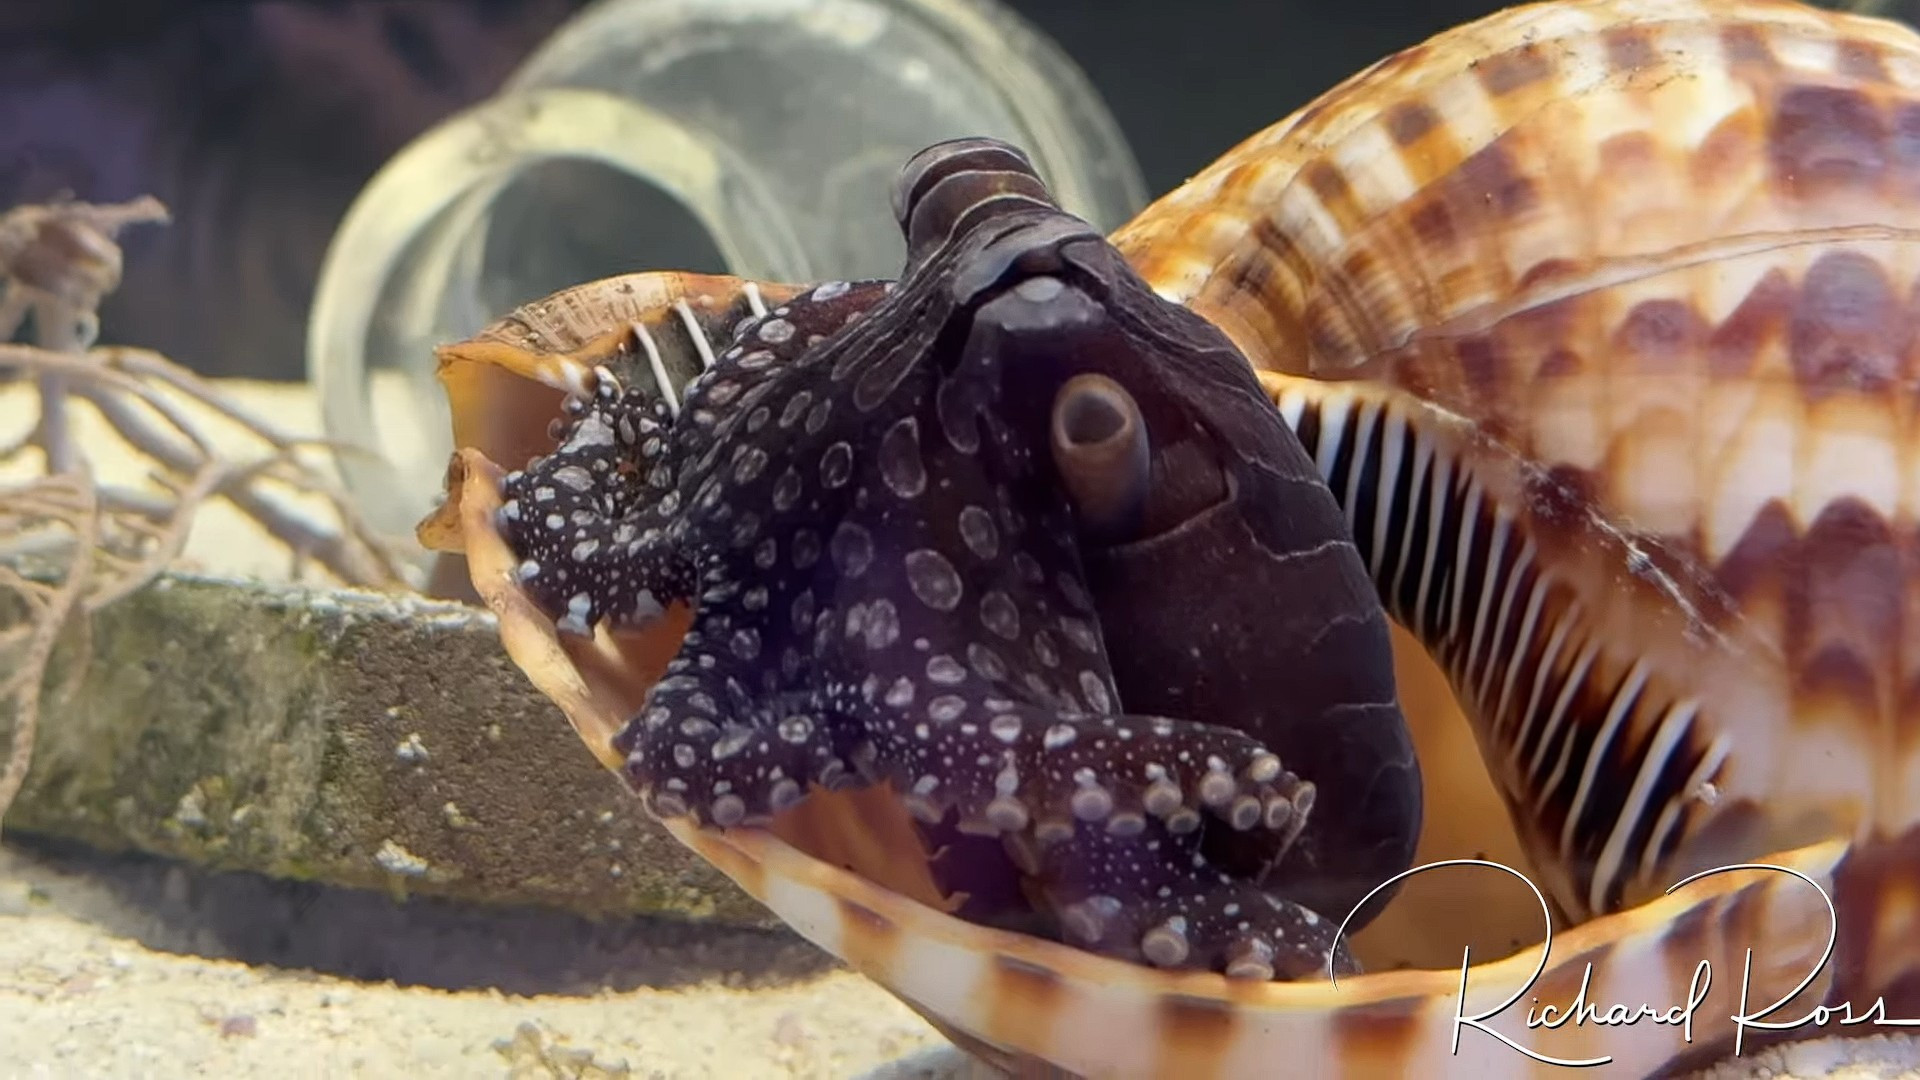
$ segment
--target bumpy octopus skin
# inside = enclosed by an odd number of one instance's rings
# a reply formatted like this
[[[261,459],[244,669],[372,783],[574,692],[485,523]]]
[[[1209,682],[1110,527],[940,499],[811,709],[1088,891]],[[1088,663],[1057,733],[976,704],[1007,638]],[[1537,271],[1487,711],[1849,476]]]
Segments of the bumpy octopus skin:
[[[1321,904],[1352,900],[1409,863],[1418,831],[1419,775],[1396,703],[1385,619],[1330,495],[1231,344],[1201,318],[1156,298],[1091,226],[1059,210],[1019,151],[989,140],[964,140],[923,151],[902,173],[895,199],[910,258],[900,283],[826,283],[737,328],[731,344],[679,403],[621,387],[603,370],[590,397],[569,401],[556,452],[507,477],[500,524],[522,562],[519,577],[568,633],[586,633],[602,619],[643,622],[678,600],[696,612],[680,652],[617,741],[629,779],[654,815],[757,825],[820,787],[890,780],[920,822],[997,839],[1068,942],[1122,958],[1259,979],[1355,969],[1335,926],[1347,910],[1313,910],[1266,881],[1296,846],[1322,862],[1357,852],[1351,887],[1309,893]],[[1273,633],[1299,653],[1255,660],[1259,678],[1206,680],[1211,653],[1238,656]],[[1115,680],[1143,633],[1167,635],[1150,677]],[[1196,586],[1282,590],[1211,608],[1171,592]],[[1297,751],[1324,771],[1303,780],[1281,756]],[[1184,720],[1158,714],[1161,704],[1197,706]]]

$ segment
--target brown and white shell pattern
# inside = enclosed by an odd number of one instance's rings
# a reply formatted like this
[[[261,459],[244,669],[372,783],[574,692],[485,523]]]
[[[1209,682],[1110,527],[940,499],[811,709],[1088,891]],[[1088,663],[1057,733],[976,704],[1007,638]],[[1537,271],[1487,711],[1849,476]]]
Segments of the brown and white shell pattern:
[[[1546,1075],[1605,1058],[1604,1075],[1647,1076],[1725,1057],[1741,1007],[1779,1024],[1826,1005],[1920,1017],[1920,577],[1914,567],[1920,476],[1912,402],[1920,339],[1920,36],[1894,24],[1769,0],[1569,0],[1504,11],[1379,63],[1233,151],[1112,236],[1156,289],[1216,322],[1250,358],[1343,505],[1388,607],[1447,673],[1486,766],[1478,778],[1427,768],[1429,818],[1460,831],[1451,791],[1491,777],[1511,820],[1468,823],[1517,834],[1529,871],[1563,914],[1546,957],[1536,944],[1457,960],[1355,946],[1371,974],[1329,983],[1256,984],[1150,970],[966,923],[766,830],[671,828],[785,920],[992,1059],[1092,1076]],[[610,707],[565,663],[550,624],[516,604],[489,526],[490,461],[468,449],[454,478],[475,585],[501,612],[510,650],[544,688],[574,678],[574,722]],[[1529,1006],[1685,1007],[1703,961],[1714,977],[1690,1024],[1528,1023]],[[1875,1034],[1835,1017],[1794,1027],[1795,1037]],[[1692,880],[1689,875],[1731,864],[1767,864]]]
[[[1687,873],[1836,835],[1893,838],[1920,816],[1920,581],[1912,572],[1920,483],[1912,393],[1920,352],[1920,40],[1893,24],[1780,3],[1638,2],[1521,8],[1388,61],[1227,157],[1115,236],[1159,288],[1225,326],[1260,366],[1354,383],[1268,382],[1341,496],[1394,612],[1443,661],[1476,717],[1495,772],[1566,910],[1581,917],[1659,892]],[[1415,530],[1396,524],[1422,498],[1440,504]]]

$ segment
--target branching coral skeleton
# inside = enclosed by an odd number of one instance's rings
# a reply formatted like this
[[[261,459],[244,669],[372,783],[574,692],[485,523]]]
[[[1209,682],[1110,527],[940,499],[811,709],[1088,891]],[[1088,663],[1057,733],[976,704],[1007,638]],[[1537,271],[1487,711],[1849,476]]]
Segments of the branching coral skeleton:
[[[235,405],[210,383],[158,353],[129,347],[97,346],[99,302],[120,282],[122,254],[115,237],[128,225],[166,221],[165,209],[150,196],[114,206],[71,202],[19,207],[0,216],[0,342],[10,341],[31,314],[36,344],[0,344],[0,386],[29,381],[40,397],[33,427],[13,440],[0,440],[0,748],[0,819],[24,784],[45,703],[65,695],[44,685],[56,644],[69,635],[84,657],[91,614],[145,585],[179,556],[198,511],[212,500],[224,500],[291,550],[296,576],[313,565],[344,584],[382,588],[406,586],[389,543],[366,526],[324,468],[324,454],[342,450],[323,441],[295,436]],[[137,454],[149,471],[134,484],[107,482],[98,475],[81,438],[80,410],[89,410]],[[243,457],[236,443],[255,448]]]

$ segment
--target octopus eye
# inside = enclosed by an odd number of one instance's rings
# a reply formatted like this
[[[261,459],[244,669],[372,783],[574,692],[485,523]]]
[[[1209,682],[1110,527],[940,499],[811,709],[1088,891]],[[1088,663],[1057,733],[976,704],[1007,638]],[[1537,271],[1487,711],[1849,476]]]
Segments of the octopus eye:
[[[1086,530],[1098,537],[1117,538],[1136,531],[1148,494],[1151,469],[1151,449],[1147,426],[1132,395],[1112,379],[1100,374],[1082,374],[1066,382],[1054,399],[1049,439],[1055,464]]]
[[[911,158],[897,179],[893,193],[894,214],[908,243],[910,264],[922,263],[942,246],[954,242],[969,229],[1010,209],[1059,209],[1025,153],[1012,145],[993,138],[957,139],[932,146]]]

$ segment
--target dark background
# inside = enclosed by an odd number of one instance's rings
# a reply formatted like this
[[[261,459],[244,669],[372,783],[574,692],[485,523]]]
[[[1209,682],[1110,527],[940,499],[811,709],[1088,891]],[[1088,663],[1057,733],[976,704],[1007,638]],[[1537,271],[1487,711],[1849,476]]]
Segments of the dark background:
[[[83,200],[114,201],[152,192],[173,210],[174,224],[126,233],[127,280],[102,313],[107,337],[159,349],[207,374],[301,378],[307,305],[327,241],[359,188],[392,153],[447,114],[485,97],[551,30],[582,5],[578,0],[7,0],[0,4],[0,208],[69,191]],[[1154,194],[1170,189],[1242,138],[1273,122],[1360,67],[1443,29],[1505,5],[1479,0],[1413,4],[1398,0],[1218,0],[1175,5],[1162,0],[1009,0],[1085,68],[1125,131]]]

